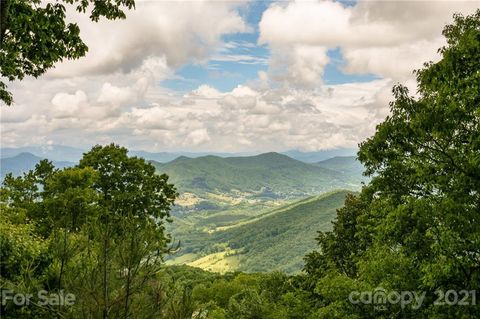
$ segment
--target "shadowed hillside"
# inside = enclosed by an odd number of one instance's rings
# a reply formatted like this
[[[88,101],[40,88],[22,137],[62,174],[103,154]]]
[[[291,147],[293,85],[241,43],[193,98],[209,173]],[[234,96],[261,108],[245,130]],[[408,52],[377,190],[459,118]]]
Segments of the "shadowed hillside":
[[[191,220],[196,217],[197,221],[194,227],[184,224],[174,231],[174,238],[181,241],[181,249],[170,263],[184,263],[215,271],[240,270],[252,272],[261,271],[281,270],[291,273],[299,271],[302,267],[304,255],[315,248],[316,244],[315,239],[319,230],[331,230],[331,221],[336,217],[336,209],[342,206],[348,191],[342,190],[307,198],[267,212],[260,216],[238,222],[226,227],[221,227],[208,231],[201,227],[203,216],[191,216]]]

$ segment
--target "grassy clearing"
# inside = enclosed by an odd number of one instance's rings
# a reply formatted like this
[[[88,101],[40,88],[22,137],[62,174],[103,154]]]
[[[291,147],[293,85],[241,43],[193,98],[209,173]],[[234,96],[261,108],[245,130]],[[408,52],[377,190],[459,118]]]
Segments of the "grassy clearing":
[[[239,265],[239,256],[235,254],[235,250],[226,250],[226,251],[210,254],[206,256],[200,258],[194,261],[187,263],[187,265],[200,268],[206,270],[220,273],[224,273],[236,270]]]

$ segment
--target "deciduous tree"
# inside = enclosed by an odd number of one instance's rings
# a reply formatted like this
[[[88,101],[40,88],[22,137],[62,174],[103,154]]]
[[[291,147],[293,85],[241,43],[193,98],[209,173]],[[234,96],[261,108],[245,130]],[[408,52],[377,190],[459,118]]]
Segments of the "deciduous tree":
[[[88,49],[80,36],[80,29],[76,23],[67,23],[66,18],[66,5],[73,5],[77,11],[83,13],[89,11],[91,20],[96,22],[102,17],[109,19],[125,19],[125,9],[131,9],[135,7],[135,0],[65,0],[48,2],[39,0],[1,0],[0,5],[0,77],[5,78],[10,81],[21,80],[26,76],[38,77],[54,66],[54,64],[65,59],[77,59],[85,55]],[[4,82],[0,80],[0,100],[9,105],[13,104],[13,99]]]

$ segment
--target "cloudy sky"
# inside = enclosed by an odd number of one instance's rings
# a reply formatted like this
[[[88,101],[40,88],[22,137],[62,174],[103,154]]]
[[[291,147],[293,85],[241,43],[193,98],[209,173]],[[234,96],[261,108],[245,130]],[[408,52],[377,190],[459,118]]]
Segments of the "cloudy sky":
[[[423,62],[438,59],[437,51],[444,43],[441,33],[443,26],[452,21],[453,12],[471,14],[479,5],[478,1],[285,1],[277,2],[255,1],[181,1],[137,0],[137,10],[128,12],[126,20],[92,22],[85,16],[69,13],[69,20],[79,23],[82,37],[89,47],[87,56],[79,60],[62,62],[40,79],[30,79],[10,84],[16,103],[13,107],[1,107],[1,142],[3,147],[14,146],[57,144],[87,148],[96,143],[115,142],[135,150],[164,151],[214,151],[218,152],[303,150],[308,151],[355,146],[374,132],[375,126],[387,116],[392,85],[399,82],[416,89],[411,70],[422,67]]]

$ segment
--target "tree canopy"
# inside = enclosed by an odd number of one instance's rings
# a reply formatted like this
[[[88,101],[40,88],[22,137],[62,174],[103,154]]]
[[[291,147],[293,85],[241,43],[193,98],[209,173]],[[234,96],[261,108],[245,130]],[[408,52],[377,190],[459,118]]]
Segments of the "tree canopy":
[[[0,5],[0,77],[10,81],[21,80],[26,76],[38,77],[54,66],[54,64],[65,59],[77,59],[85,55],[88,49],[87,45],[83,42],[80,36],[80,29],[76,23],[67,23],[66,18],[66,5],[73,5],[77,11],[83,13],[90,12],[90,19],[96,23],[102,17],[109,19],[122,19],[126,17],[124,10],[135,8],[135,0],[64,0],[52,2],[44,2],[40,0],[1,0]],[[0,100],[10,106],[13,102],[13,98],[4,82],[0,80]]]
[[[155,277],[162,264],[163,256],[169,249],[170,237],[164,232],[164,223],[169,219],[169,213],[177,194],[173,185],[169,184],[167,175],[157,175],[153,166],[142,159],[128,156],[125,148],[113,144],[105,146],[96,146],[84,155],[78,166],[57,170],[46,160],[41,161],[34,170],[16,178],[10,174],[5,178],[1,192],[0,242],[1,253],[0,284],[2,288],[21,293],[33,293],[45,289],[51,292],[60,292],[66,289],[78,297],[75,311],[46,306],[32,309],[3,303],[1,313],[8,318],[33,317],[48,317],[53,313],[75,317],[82,313],[92,317],[128,318],[141,307],[136,298],[147,287],[150,280]]]
[[[409,316],[419,318],[433,316],[447,318],[479,315],[479,306],[463,307],[440,306],[434,304],[436,291],[472,291],[480,287],[480,44],[480,9],[473,16],[454,15],[454,24],[446,26],[443,32],[448,44],[440,49],[442,59],[435,63],[426,63],[423,69],[415,71],[418,87],[416,96],[411,96],[407,88],[397,84],[393,89],[395,100],[390,104],[391,114],[378,126],[375,134],[360,145],[359,158],[367,168],[366,173],[373,178],[358,197],[347,199],[345,207],[340,210],[332,232],[320,233],[318,240],[321,250],[306,256],[306,271],[316,278],[316,290],[328,304],[321,312],[323,317],[336,312],[338,317],[355,314],[356,317],[367,318],[374,316],[376,309],[348,304],[347,293],[358,288],[371,289],[378,287],[399,291],[427,291],[427,299],[422,308],[414,312],[391,305],[386,312],[379,314],[391,318]],[[326,289],[342,283],[351,290]]]

